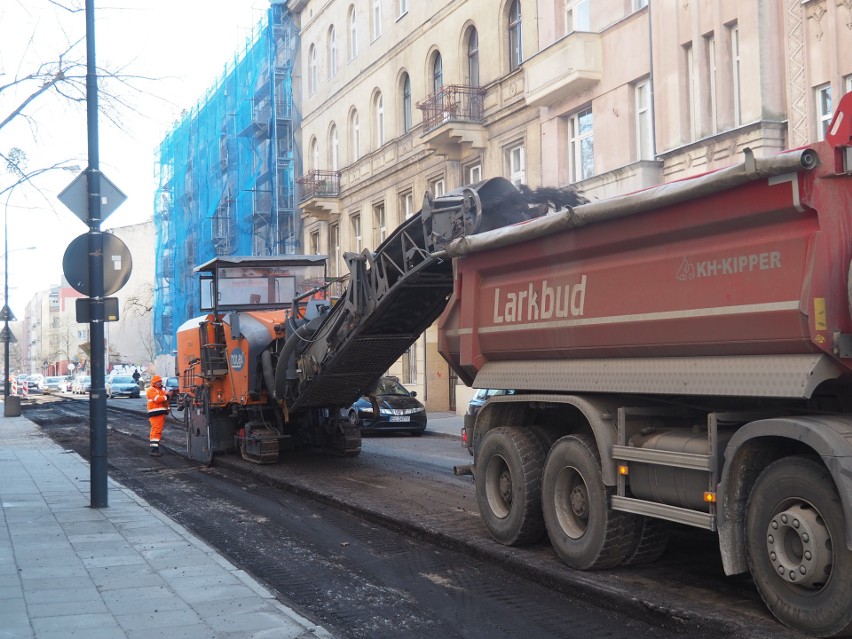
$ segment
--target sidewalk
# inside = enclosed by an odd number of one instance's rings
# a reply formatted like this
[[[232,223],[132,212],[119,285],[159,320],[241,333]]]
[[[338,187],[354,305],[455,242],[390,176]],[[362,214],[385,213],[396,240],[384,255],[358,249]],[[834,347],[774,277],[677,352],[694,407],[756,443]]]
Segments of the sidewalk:
[[[198,538],[111,479],[108,486],[109,508],[90,509],[90,465],[75,453],[63,450],[24,417],[0,417],[0,639],[62,639],[79,636],[88,639],[145,638],[192,639],[257,638],[291,639],[333,636],[278,602],[273,594]]]

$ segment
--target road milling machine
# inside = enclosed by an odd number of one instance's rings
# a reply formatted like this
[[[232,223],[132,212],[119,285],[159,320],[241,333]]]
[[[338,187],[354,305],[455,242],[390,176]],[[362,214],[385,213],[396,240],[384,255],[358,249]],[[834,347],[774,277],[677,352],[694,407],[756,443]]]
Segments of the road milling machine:
[[[358,455],[362,439],[357,425],[349,422],[347,408],[366,392],[441,314],[453,289],[452,261],[436,255],[449,241],[540,215],[548,205],[559,206],[565,201],[576,202],[574,191],[520,192],[503,178],[493,178],[434,199],[427,193],[421,212],[405,221],[376,250],[344,255],[350,271],[343,294],[331,295],[323,256],[218,257],[196,268],[201,280],[201,308],[205,315],[187,320],[177,332],[177,359],[188,456],[211,464],[214,453],[237,449],[245,459],[264,464],[277,461],[280,449],[319,448],[343,455]]]

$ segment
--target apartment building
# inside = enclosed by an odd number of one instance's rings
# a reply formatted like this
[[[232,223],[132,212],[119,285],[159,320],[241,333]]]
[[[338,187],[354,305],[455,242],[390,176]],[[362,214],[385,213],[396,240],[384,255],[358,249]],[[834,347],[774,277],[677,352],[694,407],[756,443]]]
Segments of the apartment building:
[[[404,0],[289,0],[301,32],[296,88],[303,118],[297,136],[304,168],[299,202],[305,252],[329,254],[331,275],[346,275],[342,254],[376,247],[402,220],[418,211],[426,190],[436,195],[496,174],[533,187],[574,185],[590,199],[602,199],[740,162],[745,147],[760,157],[822,138],[832,114],[833,97],[852,89],[852,0],[443,0],[427,3]],[[438,353],[432,328],[393,369],[410,388],[416,388],[431,411],[463,407],[470,393],[458,385]]]

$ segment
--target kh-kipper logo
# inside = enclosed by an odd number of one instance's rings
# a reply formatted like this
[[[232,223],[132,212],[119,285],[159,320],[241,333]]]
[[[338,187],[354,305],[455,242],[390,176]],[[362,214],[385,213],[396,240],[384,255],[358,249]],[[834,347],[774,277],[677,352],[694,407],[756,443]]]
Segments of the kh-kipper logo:
[[[777,269],[782,267],[781,258],[781,252],[777,251],[755,253],[704,260],[693,263],[686,257],[684,257],[676,273],[676,279],[680,281],[687,281],[700,278],[730,275],[765,270]]]

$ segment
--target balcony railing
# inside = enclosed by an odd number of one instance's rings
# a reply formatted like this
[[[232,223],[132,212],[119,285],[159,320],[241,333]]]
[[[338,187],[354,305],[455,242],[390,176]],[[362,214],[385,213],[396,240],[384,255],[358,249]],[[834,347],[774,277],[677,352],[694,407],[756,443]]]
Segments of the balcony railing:
[[[417,106],[423,113],[424,132],[428,132],[447,122],[452,121],[481,122],[484,116],[483,99],[486,91],[479,87],[460,85],[445,85],[439,91],[429,96],[423,102],[418,102]]]
[[[330,171],[314,170],[308,172],[296,182],[301,185],[301,202],[317,197],[322,198],[337,198],[340,194],[340,181],[341,173],[338,171]]]

